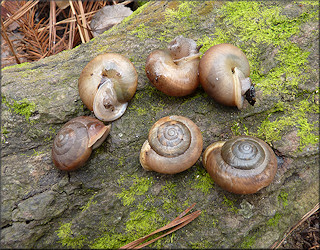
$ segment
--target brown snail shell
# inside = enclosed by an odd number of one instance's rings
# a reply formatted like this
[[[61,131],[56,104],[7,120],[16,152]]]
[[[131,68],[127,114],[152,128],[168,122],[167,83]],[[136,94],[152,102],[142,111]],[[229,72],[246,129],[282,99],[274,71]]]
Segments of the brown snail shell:
[[[148,139],[143,145],[140,154],[140,162],[143,168],[147,170],[152,170],[160,173],[169,174],[173,174],[181,172],[193,166],[199,158],[201,154],[203,146],[203,141],[201,132],[197,125],[188,118],[180,116],[168,116],[160,119],[152,126],[149,132]]]
[[[228,106],[236,106],[240,110],[243,106],[244,99],[247,99],[250,104],[254,106],[255,100],[255,92],[254,87],[249,77],[250,71],[249,63],[245,54],[237,47],[231,44],[219,44],[208,49],[202,57],[199,64],[199,75],[200,83],[208,95],[221,104]]]
[[[202,161],[205,168],[216,183],[224,189],[230,192],[240,194],[249,194],[254,193],[267,186],[272,182],[277,170],[277,160],[275,155],[271,148],[263,141],[257,138],[249,136],[238,136],[226,142],[221,141],[211,144],[204,152]]]
[[[74,170],[84,165],[85,162],[87,161],[91,154],[92,150],[100,146],[110,132],[111,125],[105,126],[102,122],[95,118],[86,116],[81,116],[73,119],[66,123],[59,131],[54,140],[52,150],[52,159],[55,166],[61,170],[70,171]]]
[[[151,83],[160,91],[170,96],[184,96],[190,94],[195,91],[199,84],[198,73],[198,67],[200,59],[199,49],[196,44],[192,39],[184,38],[183,36],[179,36],[169,43],[167,50],[155,50],[147,57],[145,69],[146,74]]]
[[[105,54],[99,55],[89,62],[82,71],[78,82],[79,94],[81,99],[88,109],[94,112],[95,116],[102,121],[112,121],[117,119],[122,116],[126,109],[129,101],[135,94],[137,86],[138,76],[135,68],[129,59],[119,54],[113,53],[107,53]]]

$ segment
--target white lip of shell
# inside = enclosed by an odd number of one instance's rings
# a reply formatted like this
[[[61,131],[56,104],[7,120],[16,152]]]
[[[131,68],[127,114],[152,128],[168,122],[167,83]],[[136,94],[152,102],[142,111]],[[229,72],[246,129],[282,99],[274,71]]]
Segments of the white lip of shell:
[[[112,81],[108,79],[100,86],[95,96],[93,104],[93,111],[95,115],[99,120],[106,121],[113,121],[117,119],[123,115],[126,110],[128,103],[120,103],[117,99],[113,86],[114,85]],[[101,100],[102,100],[106,97],[114,107],[114,111],[110,112],[105,109]]]

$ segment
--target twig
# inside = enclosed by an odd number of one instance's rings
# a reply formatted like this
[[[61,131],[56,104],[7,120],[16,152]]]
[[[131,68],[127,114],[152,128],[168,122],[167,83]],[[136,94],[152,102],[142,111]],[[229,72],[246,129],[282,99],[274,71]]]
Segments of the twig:
[[[11,24],[17,20],[22,16],[28,11],[36,5],[38,4],[39,0],[35,0],[37,1],[27,1],[27,3],[21,7],[18,11],[8,18],[3,24],[5,28],[9,26]]]
[[[14,56],[17,63],[19,64],[21,63],[18,57],[17,56],[11,41],[7,35],[6,31],[6,27],[5,27],[3,22],[1,17],[1,22],[2,32],[1,32],[4,37],[4,38],[8,44]]]
[[[78,0],[78,3],[80,11],[82,24],[83,25],[81,26],[86,28],[82,31],[84,31],[84,35],[87,43],[88,41],[89,43],[90,39],[89,34],[87,28],[86,30],[87,24],[86,19],[83,6],[81,0]]]
[[[72,12],[75,17],[77,21],[77,27],[79,31],[80,36],[82,43],[86,43],[86,41],[84,37],[80,26],[79,23],[78,17],[75,11],[75,9],[73,4],[71,0],[69,0],[70,5]]]
[[[296,223],[284,237],[279,243],[277,242],[275,242],[271,248],[272,249],[276,249],[280,247],[283,242],[292,232],[293,231],[298,227],[306,220],[318,210],[320,206],[320,203],[318,203],[315,207],[305,214],[298,223]]]
[[[56,27],[55,29],[56,21],[56,3],[54,1],[50,1],[50,14],[49,37],[49,46],[48,50],[50,53],[51,49],[53,54],[54,54],[54,50],[52,48],[53,46],[56,42]]]
[[[120,249],[134,248],[138,249],[148,245],[161,238],[181,228],[189,223],[199,216],[202,212],[199,210],[194,212],[188,215],[186,215],[195,205],[197,203],[195,203],[192,205],[184,211],[177,217],[168,224],[167,225],[162,227],[147,235],[140,238],[121,247]],[[160,232],[170,229],[171,227],[171,230],[156,238],[142,244],[143,245],[137,246],[147,239],[152,236]]]

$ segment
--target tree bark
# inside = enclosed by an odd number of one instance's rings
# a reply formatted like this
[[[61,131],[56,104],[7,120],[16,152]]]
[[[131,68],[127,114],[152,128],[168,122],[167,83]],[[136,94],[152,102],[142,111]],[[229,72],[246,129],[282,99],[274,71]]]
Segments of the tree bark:
[[[295,3],[287,2],[251,2],[205,1],[201,2],[151,1],[142,6],[122,22],[89,42],[73,49],[35,62],[4,68],[2,74],[1,130],[2,134],[1,168],[2,198],[1,221],[2,228],[1,245],[5,248],[116,248],[153,231],[169,222],[194,202],[203,213],[187,226],[155,243],[153,247],[180,248],[237,248],[241,247],[267,248],[282,237],[284,233],[318,202],[319,167],[318,146],[318,124],[319,102],[317,89],[319,68],[318,29],[318,3],[302,2]],[[201,159],[191,168],[179,174],[167,175],[145,171],[139,163],[139,153],[151,127],[158,119],[170,115],[181,115],[187,117],[197,124],[202,132],[205,148],[215,141],[226,140],[238,134],[252,135],[264,140],[273,148],[278,160],[278,171],[271,185],[252,195],[235,195],[223,190],[212,181],[202,166]],[[246,103],[243,109],[222,106],[209,97],[200,86],[195,93],[185,97],[169,97],[155,89],[150,83],[144,71],[146,58],[153,49],[164,48],[177,34],[194,39],[198,45],[203,44],[202,53],[216,43],[231,43],[238,47],[247,55],[251,70],[251,76],[257,91],[257,102],[253,107]],[[108,52],[115,52],[127,57],[135,66],[139,75],[137,92],[122,117],[113,122],[110,134],[102,145],[94,151],[86,165],[74,172],[66,173],[55,168],[51,159],[51,149],[54,137],[63,124],[75,117],[82,115],[93,115],[80,101],[77,85],[80,73],[87,63],[96,56]]]

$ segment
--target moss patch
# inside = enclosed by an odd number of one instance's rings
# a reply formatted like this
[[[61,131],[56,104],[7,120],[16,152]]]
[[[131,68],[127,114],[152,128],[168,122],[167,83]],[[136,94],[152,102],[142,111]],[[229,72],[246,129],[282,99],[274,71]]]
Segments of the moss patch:
[[[317,11],[305,12],[298,16],[290,19],[281,13],[282,8],[277,6],[271,7],[264,7],[262,2],[248,1],[239,1],[233,2],[229,1],[224,4],[219,11],[221,14],[221,18],[216,20],[216,27],[213,35],[205,35],[196,42],[203,45],[200,51],[204,52],[212,46],[221,43],[232,43],[241,48],[247,56],[251,67],[251,77],[254,83],[266,94],[293,93],[297,93],[296,88],[298,84],[306,81],[305,75],[300,74],[310,68],[307,64],[309,52],[304,51],[291,41],[290,38],[300,33],[300,25],[308,20],[317,18]],[[260,52],[259,44],[273,45],[277,48],[276,59],[278,63],[277,67],[272,68],[267,74],[263,73],[265,69],[261,68],[259,58]],[[286,80],[282,81],[285,74]],[[236,38],[233,34],[239,34]]]
[[[161,216],[157,207],[153,205],[156,198],[146,194],[153,182],[152,178],[139,177],[135,174],[130,177],[121,177],[118,182],[121,185],[127,186],[126,188],[122,188],[122,192],[117,195],[122,201],[123,205],[128,206],[135,204],[134,208],[129,215],[125,225],[125,232],[120,233],[113,230],[114,229],[108,230],[100,237],[94,240],[90,245],[91,248],[105,249],[114,248],[118,248],[153,231],[167,223],[168,221]],[[174,185],[166,185],[163,189],[173,194],[174,194]],[[160,247],[162,241],[161,240],[152,244],[153,247]],[[139,203],[135,202],[137,195],[144,200],[139,199]],[[171,238],[163,239],[163,241],[167,241]]]
[[[255,242],[257,237],[255,236],[257,235],[252,235],[254,236],[246,236],[242,242],[240,246],[240,248],[245,249],[251,248]]]
[[[142,195],[146,193],[151,186],[153,182],[153,180],[150,176],[150,178],[140,177],[140,179],[137,175],[133,175],[132,178],[132,184],[129,189],[123,188],[121,193],[117,194],[117,197],[121,199],[124,206],[130,206],[135,200],[136,195]],[[124,183],[125,177],[121,177],[118,181],[119,186],[120,185]]]
[[[17,101],[12,99],[13,100],[8,100],[6,97],[2,96],[2,103],[3,103],[8,107],[11,112],[24,116],[27,122],[30,122],[29,118],[36,109],[36,106],[34,102],[30,102],[29,100],[25,98],[21,100]]]
[[[317,121],[310,121],[308,117],[313,114],[319,114],[319,106],[307,100],[303,100],[292,106],[286,105],[282,102],[275,104],[278,108],[277,111],[282,111],[283,115],[279,116],[277,112],[270,112],[262,123],[258,129],[257,133],[252,133],[252,135],[264,138],[266,142],[270,143],[273,141],[280,140],[283,134],[291,128],[295,126],[298,130],[298,135],[300,139],[300,144],[299,149],[302,150],[306,145],[311,144],[317,144],[319,141],[319,136],[318,132],[319,122]]]
[[[274,227],[277,226],[281,217],[282,216],[278,213],[276,213],[273,218],[272,218],[267,221],[267,225],[270,226]]]
[[[64,246],[70,247],[75,249],[83,247],[85,240],[86,242],[86,237],[84,236],[79,235],[77,236],[74,235],[71,229],[71,223],[64,223],[66,224],[62,224],[58,230],[56,232],[59,238],[60,243]]]
[[[32,65],[28,62],[24,62],[24,63],[12,65],[6,67],[0,70],[4,71],[12,68],[19,68],[23,67],[27,65]]]
[[[228,210],[235,213],[238,213],[239,209],[235,207],[234,203],[233,201],[229,199],[224,195],[224,199],[223,203],[226,207],[227,205]]]
[[[288,206],[288,193],[284,191],[281,191],[278,197],[278,201],[281,202],[282,202],[283,208],[287,208],[285,207]]]
[[[317,23],[318,17],[318,9],[307,5],[318,6],[318,3],[307,1],[303,1],[300,3],[307,6],[303,11],[292,17],[284,14],[284,8],[280,6],[265,6],[264,2],[246,1],[229,1],[224,3],[218,11],[221,18],[215,20],[215,27],[212,34],[207,34],[197,40],[197,44],[204,44],[200,52],[204,52],[214,45],[222,43],[231,43],[242,49],[247,56],[249,61],[251,72],[250,76],[257,88],[263,91],[263,95],[283,96],[295,99],[303,95],[298,87],[305,84],[308,79],[308,74],[304,73],[312,71],[308,60],[309,52],[301,49],[296,43],[292,42],[292,38],[299,35],[301,25],[311,20]],[[299,149],[302,150],[307,144],[317,144],[319,141],[318,128],[319,126],[318,121],[310,121],[310,115],[319,113],[319,108],[312,99],[319,92],[315,91],[311,93],[307,93],[308,97],[300,101],[292,106],[290,103],[285,104],[281,102],[277,103],[268,111],[268,115],[258,128],[258,132],[250,133],[244,123],[240,120],[233,123],[231,129],[234,135],[247,134],[259,137],[270,143],[281,139],[282,135],[290,128],[297,128],[300,139],[300,144]],[[273,64],[268,65],[265,60],[261,62],[261,45],[273,48],[274,58]],[[262,67],[262,62],[267,67]],[[299,3],[293,3],[294,6]]]
[[[214,181],[213,180],[210,176],[205,170],[205,169],[199,167],[197,171],[195,173],[195,178],[191,180],[189,184],[195,188],[201,190],[204,194],[208,194],[213,187],[213,186]]]
[[[82,212],[87,211],[85,210],[89,209],[90,206],[96,204],[97,202],[98,201],[93,201],[94,198],[96,194],[92,195],[94,196],[91,196],[89,200],[86,204],[86,205],[83,206],[79,209],[82,209]]]

